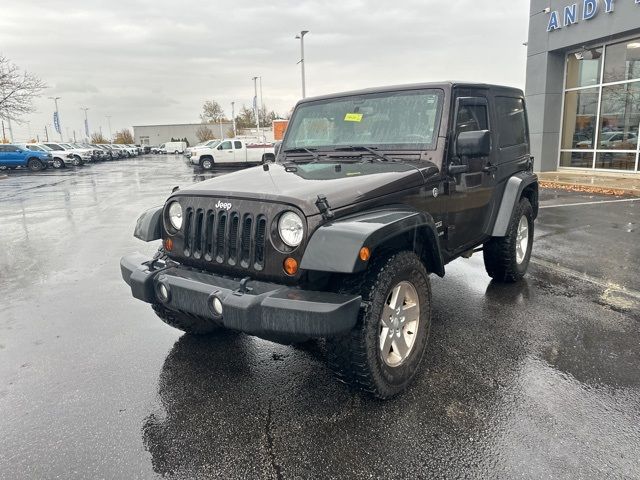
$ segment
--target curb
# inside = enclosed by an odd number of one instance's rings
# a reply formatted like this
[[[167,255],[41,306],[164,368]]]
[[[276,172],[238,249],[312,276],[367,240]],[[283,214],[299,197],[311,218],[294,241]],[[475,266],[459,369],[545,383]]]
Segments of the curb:
[[[628,195],[640,197],[640,190],[634,189],[601,186],[597,186],[590,184],[556,181],[540,180],[539,183],[540,188],[547,189],[559,189],[577,192],[594,193],[616,196]]]

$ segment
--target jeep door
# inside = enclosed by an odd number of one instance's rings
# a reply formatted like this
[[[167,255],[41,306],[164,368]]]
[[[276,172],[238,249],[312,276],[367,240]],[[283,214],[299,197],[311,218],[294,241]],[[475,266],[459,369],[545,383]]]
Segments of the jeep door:
[[[235,163],[235,156],[233,148],[232,141],[226,141],[222,142],[217,148],[214,158],[214,162],[219,164],[226,163]]]
[[[460,253],[483,242],[486,236],[484,232],[485,222],[492,214],[492,205],[491,201],[495,188],[495,129],[491,120],[488,90],[482,89],[458,89],[455,93],[452,128],[451,129],[448,165],[461,165],[463,171],[448,175],[449,198],[445,200],[447,211],[447,250],[452,254]],[[463,156],[456,156],[456,143],[459,135],[464,132],[486,131],[490,132],[492,146],[489,155],[467,158]]]

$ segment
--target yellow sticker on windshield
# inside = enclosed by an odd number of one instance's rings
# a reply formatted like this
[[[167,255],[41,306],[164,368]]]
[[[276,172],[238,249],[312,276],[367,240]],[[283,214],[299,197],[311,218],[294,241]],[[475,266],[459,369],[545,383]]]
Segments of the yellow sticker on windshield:
[[[347,113],[344,118],[344,121],[355,122],[361,122],[363,117],[363,114],[359,113]]]

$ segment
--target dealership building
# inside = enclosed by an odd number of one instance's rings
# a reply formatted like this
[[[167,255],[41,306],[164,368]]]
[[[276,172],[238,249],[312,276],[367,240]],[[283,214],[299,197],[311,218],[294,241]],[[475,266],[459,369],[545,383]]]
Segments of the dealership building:
[[[200,142],[198,132],[203,128],[208,128],[216,139],[225,136],[233,127],[232,122],[221,122],[223,123],[209,124],[196,123],[188,124],[143,125],[133,126],[135,143],[139,145],[159,145],[169,141],[173,138],[180,139],[186,138],[190,145],[194,145]]]
[[[539,171],[572,170],[639,174],[640,78],[640,0],[531,0],[527,59],[526,92],[529,115],[532,153],[535,157],[535,168]]]

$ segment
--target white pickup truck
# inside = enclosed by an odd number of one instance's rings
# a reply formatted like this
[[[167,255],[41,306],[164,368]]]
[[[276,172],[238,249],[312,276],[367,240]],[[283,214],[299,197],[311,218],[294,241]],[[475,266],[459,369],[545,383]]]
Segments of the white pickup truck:
[[[220,141],[194,148],[190,151],[189,160],[189,164],[200,166],[206,170],[210,170],[216,165],[237,165],[258,164],[268,161],[275,161],[274,145],[256,144],[247,143],[242,139],[222,139]]]

